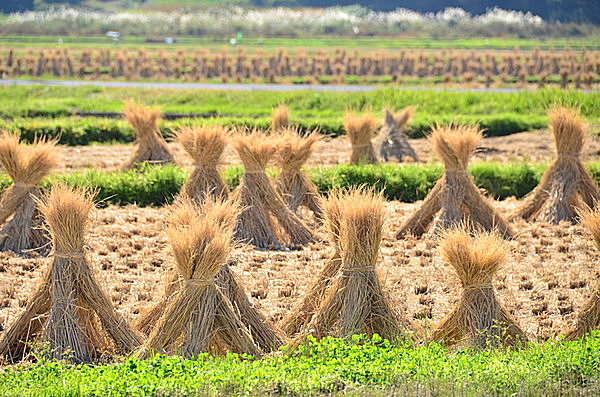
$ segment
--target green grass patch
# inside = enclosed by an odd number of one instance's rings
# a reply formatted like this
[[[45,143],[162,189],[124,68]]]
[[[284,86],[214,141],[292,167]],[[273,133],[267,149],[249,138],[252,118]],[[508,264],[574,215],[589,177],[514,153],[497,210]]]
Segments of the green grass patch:
[[[126,143],[134,141],[134,135],[131,127],[125,120],[94,117],[70,117],[48,118],[18,118],[10,120],[0,119],[0,128],[18,133],[25,142],[31,142],[37,137],[59,138],[59,143],[66,145],[88,145],[96,143]],[[516,114],[474,115],[463,115],[455,117],[449,115],[435,116],[423,114],[419,114],[410,122],[407,132],[411,138],[420,138],[429,132],[431,124],[454,122],[480,125],[484,130],[484,136],[498,136],[537,129],[545,127],[547,123],[547,116],[528,116]],[[161,121],[160,126],[162,133],[167,138],[171,136],[183,125],[203,125],[218,124],[233,128],[255,128],[263,130],[270,128],[270,117],[221,117],[167,120]],[[341,118],[310,118],[306,119],[293,116],[290,121],[304,131],[319,130],[322,134],[335,137],[345,134]]]
[[[131,171],[103,171],[93,170],[49,177],[42,182],[44,188],[57,181],[95,190],[102,205],[111,204],[121,205],[134,204],[141,206],[160,206],[170,203],[187,179],[188,173],[178,166],[168,165],[166,166],[146,166],[141,172]],[[344,165],[328,168],[307,169],[307,172],[322,194],[327,194],[332,188],[344,188],[366,184],[382,191],[388,200],[399,200],[405,202],[413,202],[423,199],[443,172],[443,167],[436,165],[400,165],[387,164],[359,166]],[[491,197],[501,200],[512,196],[520,198],[535,188],[546,168],[546,164],[528,164],[524,163],[508,164],[489,162],[483,162],[472,165],[469,170],[473,176],[475,184],[488,192]],[[234,190],[244,172],[242,166],[231,166],[224,169],[222,173],[224,179],[230,188]],[[588,167],[596,181],[600,184],[600,163],[590,163]],[[5,174],[0,174],[0,192],[12,182]],[[268,173],[273,177],[277,175],[278,169],[268,169]]]
[[[327,338],[319,342],[313,340],[295,350],[283,350],[282,354],[255,360],[231,354],[223,357],[212,357],[204,353],[196,359],[184,359],[179,357],[157,356],[145,361],[127,358],[117,364],[97,365],[73,365],[45,360],[0,369],[0,395],[231,395],[328,395],[332,394],[369,395],[459,395],[463,396],[560,395],[596,395],[600,390],[600,335],[596,333],[588,339],[572,342],[551,342],[530,344],[522,350],[448,350],[436,344],[414,347],[389,343],[376,335],[371,339],[356,336],[348,340]]]

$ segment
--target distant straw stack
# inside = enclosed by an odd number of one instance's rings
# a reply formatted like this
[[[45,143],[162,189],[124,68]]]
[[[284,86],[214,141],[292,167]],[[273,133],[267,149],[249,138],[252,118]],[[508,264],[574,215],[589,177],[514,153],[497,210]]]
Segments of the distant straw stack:
[[[600,328],[600,285],[596,285],[589,299],[584,305],[578,317],[577,322],[572,330],[566,336],[566,340],[574,340],[582,337],[599,328]],[[597,248],[600,249],[600,210],[597,205],[595,209],[588,208],[580,211],[581,222],[588,230],[591,234]]]
[[[545,172],[538,186],[524,199],[522,204],[512,216],[530,220],[538,219],[555,224],[561,221],[577,222],[576,209],[584,206],[593,207],[600,198],[600,193],[594,180],[580,158],[586,136],[585,132],[586,126],[577,110],[560,107],[555,107],[549,110],[550,127],[554,136],[557,155],[553,163]]]
[[[120,351],[126,353],[140,345],[142,339],[129,326],[124,318],[114,310],[110,298],[103,292],[95,279],[85,254],[85,236],[89,230],[90,212],[94,206],[93,197],[80,190],[74,190],[65,186],[55,185],[46,196],[41,199],[38,204],[48,226],[52,239],[52,261],[46,274],[34,293],[25,310],[10,327],[0,341],[0,354],[7,356],[12,360],[18,360],[24,357],[32,341],[42,334],[49,345],[52,356],[57,359],[66,359],[76,362],[89,362],[99,357],[100,352],[110,346],[103,343],[106,338],[102,336],[101,329],[109,336]]]
[[[351,112],[347,112],[344,116],[343,123],[344,127],[352,146],[352,152],[350,162],[352,164],[374,164],[378,162],[374,150],[372,140],[375,136],[378,124],[377,119],[371,114],[357,115]]]
[[[375,266],[379,256],[385,212],[385,203],[381,195],[369,190],[355,189],[343,196],[336,196],[329,200],[341,200],[338,205],[341,209],[339,242],[341,261],[341,270],[329,287],[318,309],[307,327],[317,339],[326,336],[346,337],[364,333],[369,335],[378,334],[390,340],[407,335],[408,326],[393,308],[377,274]]]
[[[188,180],[182,188],[182,194],[201,204],[207,196],[226,199],[228,197],[229,191],[218,170],[219,162],[225,148],[228,135],[228,130],[221,126],[214,125],[212,126],[190,127],[182,127],[178,132],[175,139],[193,159],[195,167]]]
[[[247,134],[239,134],[233,138],[233,145],[242,161],[245,171],[240,184],[234,192],[232,196],[242,207],[236,231],[236,237],[243,242],[262,248],[281,248],[284,237],[278,232],[279,228],[287,235],[287,242],[298,245],[304,245],[314,240],[313,234],[302,221],[286,205],[283,199],[272,185],[266,173],[266,167],[276,151],[277,141],[257,131]]]
[[[215,278],[215,284],[219,289],[229,300],[253,338],[255,343],[265,352],[270,352],[280,347],[283,342],[278,330],[271,323],[250,301],[239,279],[226,263]],[[142,315],[137,325],[145,334],[149,334],[163,314],[169,300],[182,286],[182,280],[179,273],[170,277],[166,287],[164,298],[151,309]],[[196,217],[190,217],[188,199],[182,198],[173,205],[169,221],[170,225],[190,226]],[[208,197],[200,207],[193,203],[196,212],[200,213],[213,212],[217,211],[224,215],[232,204],[217,198]],[[226,218],[216,220],[217,225],[227,225],[230,220],[227,216]]]
[[[271,128],[273,133],[278,133],[286,129],[290,126],[290,114],[289,107],[284,104],[280,104],[272,110],[271,117],[272,123]]]
[[[433,229],[434,233],[452,227],[458,224],[468,224],[474,228],[489,231],[496,230],[507,238],[514,235],[509,225],[485,199],[473,182],[467,170],[469,159],[482,136],[481,130],[475,126],[435,125],[432,130],[429,140],[436,152],[441,158],[445,168],[445,174],[438,180],[436,184],[426,197],[422,205],[401,227],[397,235],[399,239],[409,233],[416,236],[421,236],[426,232],[439,211],[439,216]]]
[[[121,167],[124,169],[138,169],[145,163],[162,165],[175,162],[166,142],[161,134],[159,127],[160,113],[158,109],[147,108],[141,105],[130,102],[125,104],[124,117],[132,126],[135,132],[136,138],[136,147],[132,157]]]
[[[502,237],[495,233],[483,232],[476,232],[473,238],[468,228],[464,226],[443,232],[440,250],[444,261],[452,266],[460,279],[463,289],[458,305],[443,319],[433,333],[432,339],[450,346],[464,341],[471,346],[484,349],[502,346],[519,346],[526,342],[527,338],[522,330],[500,303],[497,298],[492,283],[492,278],[505,261],[507,248]]]
[[[301,136],[296,129],[288,129],[281,132],[280,138],[278,141],[277,156],[278,164],[281,168],[281,171],[275,182],[276,187],[289,208],[295,213],[301,205],[311,210],[318,219],[322,218],[323,212],[321,198],[317,188],[302,168],[312,153],[316,144],[320,141],[320,136],[316,130],[305,136]]]
[[[340,236],[340,221],[342,210],[341,205],[343,202],[343,194],[338,190],[330,192],[328,199],[324,200],[323,204],[325,223],[328,229],[333,248],[333,252],[318,277],[309,288],[303,300],[291,310],[289,314],[281,321],[281,328],[289,335],[293,335],[302,331],[312,319],[319,306],[323,300],[328,289],[336,276],[338,275],[342,265],[339,236]]]
[[[401,163],[406,157],[410,157],[414,161],[419,161],[418,156],[410,144],[405,131],[407,126],[415,111],[414,107],[410,106],[398,111],[395,115],[389,108],[385,108],[385,113],[381,129],[377,138],[376,152],[380,160],[387,162],[393,159]]]
[[[0,202],[0,224],[4,224],[0,230],[0,251],[12,251],[19,254],[24,254],[31,250],[36,250],[43,253],[47,251],[46,247],[49,240],[42,228],[43,221],[35,203],[35,199],[40,197],[39,183],[58,163],[58,157],[55,147],[55,141],[36,140],[33,146],[27,146],[19,145],[19,137],[8,132],[3,132],[0,136],[0,163],[13,181],[12,185],[5,191]],[[5,221],[12,216],[11,220]]]
[[[238,313],[229,300],[215,284],[215,278],[225,264],[230,251],[238,209],[236,205],[229,202],[199,211],[191,200],[181,200],[175,206],[171,214],[167,231],[180,277],[180,287],[169,299],[162,315],[138,354],[139,358],[147,358],[156,353],[166,353],[182,354],[187,357],[196,357],[200,352],[215,351],[228,351],[259,356],[263,353],[253,340],[249,331],[243,323]]]

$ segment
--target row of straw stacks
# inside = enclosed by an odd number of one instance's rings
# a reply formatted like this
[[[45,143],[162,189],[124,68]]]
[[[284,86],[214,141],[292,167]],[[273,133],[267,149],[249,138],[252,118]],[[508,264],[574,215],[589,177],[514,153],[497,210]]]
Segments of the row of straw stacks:
[[[175,259],[177,273],[172,284],[177,285],[164,296],[153,325],[145,332],[136,331],[113,307],[110,300],[95,279],[85,248],[94,194],[56,184],[36,201],[48,227],[52,243],[51,261],[23,312],[8,328],[0,340],[0,354],[14,362],[25,358],[36,340],[46,341],[51,357],[78,362],[97,362],[106,351],[133,352],[137,357],[147,358],[156,353],[179,354],[192,358],[205,351],[215,354],[227,352],[245,353],[257,357],[275,350],[284,343],[283,333],[254,307],[226,263],[230,252],[235,245],[234,230],[240,207],[236,201],[207,198],[201,206],[183,196],[170,208],[167,233]],[[385,217],[385,202],[381,195],[364,187],[346,192],[334,192],[325,203],[325,216],[333,248],[330,258],[303,301],[282,321],[281,328],[289,334],[291,344],[301,343],[309,334],[318,338],[326,336],[347,337],[361,333],[378,334],[393,341],[416,339],[417,335],[384,288],[376,269]],[[463,224],[441,232],[440,252],[445,262],[452,266],[461,282],[463,290],[457,305],[434,329],[431,339],[448,345],[471,346],[483,349],[494,347],[520,347],[528,341],[527,336],[498,300],[492,282],[493,276],[506,260],[507,247],[499,233],[473,232]],[[583,336],[600,325],[600,289],[586,303],[575,326],[566,337],[571,340]],[[600,240],[600,210],[581,211],[584,224],[591,232],[597,244]]]

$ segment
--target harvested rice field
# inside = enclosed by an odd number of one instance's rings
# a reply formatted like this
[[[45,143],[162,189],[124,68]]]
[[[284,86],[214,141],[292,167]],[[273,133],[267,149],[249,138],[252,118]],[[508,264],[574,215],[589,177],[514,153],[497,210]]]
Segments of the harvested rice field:
[[[519,221],[512,224],[518,235],[509,243],[511,252],[509,261],[498,273],[493,282],[499,298],[532,340],[554,339],[573,325],[582,306],[592,293],[594,282],[600,275],[597,265],[600,255],[583,226],[562,223],[557,225]],[[176,264],[164,232],[166,208],[111,207],[95,211],[88,243],[88,256],[99,282],[111,298],[116,309],[134,322],[142,312],[159,302],[167,276]],[[390,202],[386,205],[389,217],[384,227],[384,237],[378,266],[380,275],[394,302],[394,307],[403,310],[424,337],[455,304],[460,296],[460,285],[453,271],[439,256],[436,243],[430,238],[397,240],[394,235],[403,221],[418,208],[420,202],[412,204]],[[252,302],[272,320],[279,321],[305,294],[308,286],[332,252],[325,232],[318,232],[320,241],[296,250],[280,251],[267,251],[244,247],[235,249],[230,261],[233,270],[242,280]],[[2,253],[0,272],[0,322],[3,331],[23,309],[31,292],[41,276],[50,259],[43,258],[26,259],[10,253]],[[516,200],[493,203],[505,215],[514,209]],[[310,214],[305,211],[304,216],[310,221]]]

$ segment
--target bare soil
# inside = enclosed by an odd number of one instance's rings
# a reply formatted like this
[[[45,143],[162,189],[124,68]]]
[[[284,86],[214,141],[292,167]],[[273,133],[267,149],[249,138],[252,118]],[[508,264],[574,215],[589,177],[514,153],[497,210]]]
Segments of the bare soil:
[[[505,305],[532,339],[549,339],[565,332],[575,321],[576,315],[600,278],[600,256],[586,231],[580,226],[567,224],[551,225],[518,221],[513,226],[520,234],[508,244],[511,251],[510,260],[495,277],[494,284],[501,302]],[[98,278],[119,311],[132,321],[158,301],[163,293],[163,284],[175,264],[164,231],[165,208],[143,208],[128,206],[97,210],[89,238],[89,258]],[[401,224],[421,203],[409,204],[390,201],[388,208],[390,216],[386,225],[379,265],[379,272],[397,307],[425,334],[456,304],[461,292],[460,285],[450,266],[444,263],[438,254],[435,240],[396,240],[394,234]],[[240,276],[252,301],[273,320],[278,321],[303,297],[309,285],[330,254],[327,234],[319,231],[322,241],[300,250],[280,251],[260,251],[245,247],[237,248],[231,258],[232,269]],[[48,263],[48,258],[22,258],[10,253],[0,253],[0,335],[23,309],[31,292],[39,281]],[[506,214],[514,208],[516,201],[508,200],[494,204]]]
[[[473,162],[482,161],[495,161],[506,162],[511,161],[550,162],[554,155],[554,143],[551,134],[546,130],[519,133],[501,137],[484,138],[473,158]],[[134,147],[130,144],[121,145],[83,146],[70,147],[60,145],[59,150],[63,157],[64,170],[78,170],[92,168],[111,170],[116,169],[130,157]],[[329,166],[348,163],[351,151],[351,145],[346,137],[324,140],[314,154],[307,163],[308,167]],[[437,161],[436,157],[426,139],[411,139],[410,141],[419,156],[422,163]],[[600,140],[590,137],[584,149],[583,157],[585,161],[589,160],[600,154]],[[171,143],[170,146],[177,161],[188,167],[192,164],[191,159],[177,144]],[[223,165],[240,163],[233,149],[228,146],[223,157]]]

